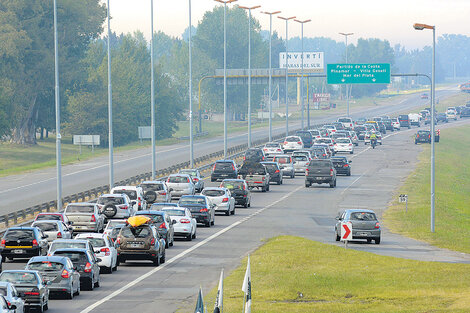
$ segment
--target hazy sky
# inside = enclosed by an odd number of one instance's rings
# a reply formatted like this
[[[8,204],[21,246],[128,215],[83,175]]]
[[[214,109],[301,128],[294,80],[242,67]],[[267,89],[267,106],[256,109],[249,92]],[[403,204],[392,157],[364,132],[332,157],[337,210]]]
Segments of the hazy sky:
[[[470,35],[470,0],[325,0],[282,0],[240,0],[229,6],[238,4],[245,6],[262,5],[261,9],[253,10],[253,16],[259,20],[263,29],[269,30],[269,16],[260,13],[261,10],[272,11],[282,10],[281,16],[295,16],[299,19],[309,19],[313,21],[304,25],[304,35],[309,37],[322,36],[328,37],[338,40],[344,40],[337,32],[353,32],[352,43],[358,38],[368,38],[372,37],[389,40],[392,45],[399,43],[410,49],[432,44],[432,36],[431,31],[415,31],[412,27],[412,23],[419,22],[436,26],[436,36],[448,33],[456,33]],[[150,31],[150,0],[110,0],[111,14],[111,27],[114,32],[125,33],[141,30],[149,39]],[[160,30],[170,35],[180,37],[184,30],[188,25],[188,0],[154,0],[154,26],[156,31]],[[221,5],[212,0],[192,0],[192,23],[195,27],[202,18],[205,11],[212,10],[214,6]],[[273,18],[273,27],[284,39],[285,33],[285,22],[277,18]],[[300,36],[300,23],[290,23],[289,30],[289,37]]]

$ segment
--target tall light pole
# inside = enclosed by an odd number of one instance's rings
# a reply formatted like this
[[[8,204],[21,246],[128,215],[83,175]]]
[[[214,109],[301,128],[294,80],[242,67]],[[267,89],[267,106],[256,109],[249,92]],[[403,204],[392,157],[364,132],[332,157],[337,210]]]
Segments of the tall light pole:
[[[224,101],[224,159],[228,158],[227,157],[227,111],[226,94],[227,84],[226,79],[227,81],[226,68],[226,8],[228,3],[236,2],[238,0],[214,0],[217,2],[224,4],[224,97],[223,95]]]
[[[289,134],[289,127],[288,106],[288,21],[291,19],[295,19],[295,16],[289,17],[284,17],[278,16],[279,19],[285,20],[286,26],[286,46],[285,67],[285,91],[286,111],[286,138]]]
[[[191,0],[189,0],[189,37],[188,41],[189,57],[189,109],[190,131],[190,167],[193,168],[194,166],[194,160],[193,137],[193,119],[192,112],[193,114],[192,107],[192,54],[191,41],[192,43],[191,35],[192,37],[191,29],[192,25],[191,18]]]
[[[259,5],[255,6],[249,7],[242,6],[238,7],[242,9],[248,10],[249,14],[248,18],[249,20],[248,35],[248,149],[249,147],[250,149],[252,140],[251,139],[251,10],[256,9],[262,7]]]
[[[155,137],[155,111],[154,88],[154,38],[153,15],[153,0],[151,0],[151,39],[150,43],[151,63],[151,134],[152,156],[152,180],[155,180],[156,170],[156,153],[155,148],[156,150],[155,144],[156,146]]]
[[[62,188],[61,165],[61,144],[60,121],[60,109],[59,86],[59,69],[58,46],[57,21],[57,11],[56,0],[54,0],[54,7],[53,11],[54,19],[54,49],[55,57],[54,55],[55,65],[55,107],[56,129],[56,163],[57,197],[57,210],[62,210]]]
[[[435,26],[428,25],[424,24],[415,23],[413,26],[415,30],[431,29],[433,33],[433,39],[432,62],[432,72],[431,95],[431,217],[430,215],[431,223],[431,232],[435,232]]]
[[[348,36],[355,34],[353,33],[338,33],[340,34],[344,36],[345,36],[345,45],[346,55],[346,59],[345,63],[348,63]],[[349,85],[346,85],[346,89],[347,107],[347,115],[349,118],[350,113],[349,96]]]
[[[107,45],[108,67],[108,122],[109,160],[109,186],[110,192],[114,185],[114,180],[113,157],[113,132],[112,125],[113,127],[112,116],[112,94],[111,71],[111,60],[110,39],[111,35],[110,24],[110,9],[109,0],[107,0],[107,22],[108,32]]]
[[[272,103],[271,99],[272,87],[272,51],[272,15],[274,15],[279,13],[282,11],[267,12],[265,11],[261,13],[268,14],[270,17],[269,48],[269,76],[268,89],[269,97],[268,95],[269,103],[269,140],[271,143],[272,139]]]
[[[303,28],[304,24],[309,22],[311,21],[310,19],[306,20],[299,20],[295,19],[295,21],[301,24],[301,128],[304,129],[304,98],[303,93],[304,85],[303,81],[304,77],[304,55],[303,34]],[[308,125],[310,125],[310,123],[308,120]],[[309,114],[308,112],[308,116],[309,118]]]

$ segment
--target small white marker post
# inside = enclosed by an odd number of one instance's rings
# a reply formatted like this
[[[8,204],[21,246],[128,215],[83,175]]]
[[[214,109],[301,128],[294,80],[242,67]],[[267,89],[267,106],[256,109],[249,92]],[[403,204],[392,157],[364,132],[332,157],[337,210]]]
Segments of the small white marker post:
[[[345,245],[345,247],[346,249],[348,245],[348,241],[352,240],[352,222],[342,222],[341,225],[341,241],[344,241]]]
[[[405,211],[407,214],[408,202],[408,195],[406,194],[400,194],[399,198],[399,202],[402,203],[404,202],[405,204]]]

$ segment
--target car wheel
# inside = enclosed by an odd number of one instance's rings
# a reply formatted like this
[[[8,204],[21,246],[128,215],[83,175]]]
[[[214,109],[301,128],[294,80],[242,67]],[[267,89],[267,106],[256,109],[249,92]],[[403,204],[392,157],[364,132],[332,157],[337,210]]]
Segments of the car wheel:
[[[291,179],[295,178],[295,173],[292,173],[290,176]]]
[[[305,181],[305,187],[307,188],[311,186],[311,183],[307,181]]]
[[[251,197],[250,200],[248,204],[248,207],[251,207]]]
[[[78,287],[75,293],[75,296],[79,296],[80,294],[80,290],[81,292],[80,287],[80,283],[78,283]]]
[[[337,233],[335,229],[335,235],[336,233],[335,239],[336,241],[340,241],[340,237]]]
[[[192,239],[196,239],[196,230],[192,236]]]
[[[330,184],[330,188],[334,188],[335,186],[334,182],[330,182],[329,186]]]
[[[348,171],[347,176],[351,176],[351,171]]]
[[[90,279],[88,283],[88,290],[93,291],[95,285],[94,284],[92,279]]]
[[[277,185],[281,185],[282,183],[283,182],[279,179],[277,183]]]
[[[247,208],[248,206],[248,201],[247,199],[243,205],[244,208]]]
[[[351,151],[350,150],[350,154],[353,154],[355,152]]]
[[[215,182],[216,180],[212,178],[211,177],[211,182]]]
[[[230,214],[230,209],[228,209],[225,213],[226,216],[229,216]]]
[[[153,265],[157,267],[160,265],[160,257],[156,256],[158,257],[155,257],[152,261]]]
[[[380,244],[381,239],[379,238],[381,237],[379,237],[375,239],[375,244]]]
[[[73,290],[73,286],[71,286],[70,291],[71,292],[66,292],[65,297],[66,299],[71,300],[73,299],[74,295]]]
[[[193,236],[191,233],[187,235],[186,238],[187,241],[192,241]]]
[[[233,215],[235,215],[235,207],[234,207],[232,212],[230,213]]]
[[[266,190],[268,189],[264,186],[263,186],[261,191],[264,192],[268,191]]]
[[[170,247],[169,246],[168,233],[165,239],[165,247],[166,249]]]
[[[209,228],[211,227],[211,222],[205,222],[205,226]]]
[[[371,243],[372,241],[372,239],[368,238],[367,241],[367,243]]]
[[[215,225],[215,218],[211,221],[211,225]]]
[[[163,254],[160,259],[160,264],[161,264],[165,263],[166,259],[166,253],[164,250]]]
[[[112,274],[113,270],[113,268],[111,265],[110,267],[106,267],[106,271],[104,271],[108,274]]]
[[[266,191],[269,191],[270,189],[270,185],[268,183]]]
[[[100,279],[98,276],[98,280],[95,282],[94,286],[97,288],[100,287]]]

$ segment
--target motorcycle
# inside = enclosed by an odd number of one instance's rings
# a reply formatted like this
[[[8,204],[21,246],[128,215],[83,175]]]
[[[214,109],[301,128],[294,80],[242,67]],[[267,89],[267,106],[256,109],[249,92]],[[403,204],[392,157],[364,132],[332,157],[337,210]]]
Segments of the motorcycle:
[[[375,148],[375,147],[377,144],[377,139],[371,139],[371,145],[374,150]]]

